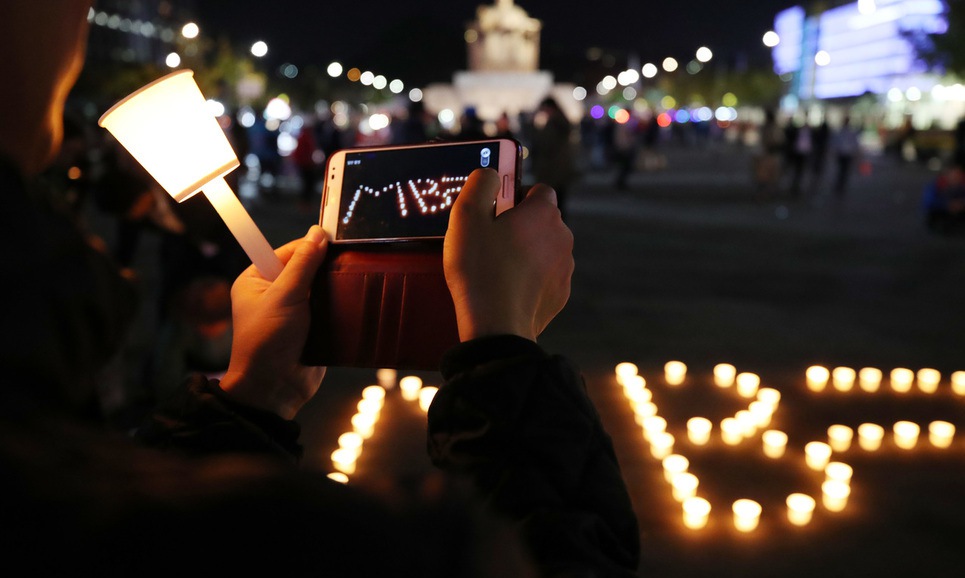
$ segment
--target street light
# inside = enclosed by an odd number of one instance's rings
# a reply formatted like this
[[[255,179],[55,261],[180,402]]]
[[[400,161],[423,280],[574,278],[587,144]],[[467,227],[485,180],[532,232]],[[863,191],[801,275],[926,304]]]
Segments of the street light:
[[[678,69],[679,64],[673,57],[668,57],[663,60],[662,64],[663,68],[666,72],[673,72]]]
[[[713,55],[712,51],[707,47],[704,46],[699,48],[696,52],[696,57],[699,62],[704,63],[708,62],[712,59]]]
[[[259,58],[263,57],[267,54],[268,50],[267,44],[263,41],[260,40],[253,43],[250,50],[252,55]]]
[[[771,30],[764,34],[762,40],[765,46],[772,48],[777,46],[780,42],[780,37],[775,31]]]
[[[181,32],[182,36],[188,39],[192,39],[196,38],[199,34],[199,28],[197,24],[193,22],[188,22],[182,27]]]

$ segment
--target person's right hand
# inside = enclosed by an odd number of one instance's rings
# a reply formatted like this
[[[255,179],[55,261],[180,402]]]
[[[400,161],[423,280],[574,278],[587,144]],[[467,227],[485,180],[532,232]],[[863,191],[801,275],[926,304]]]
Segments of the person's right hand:
[[[470,176],[453,205],[444,244],[444,267],[447,283],[455,305],[458,330],[461,341],[489,335],[512,334],[534,340],[562,309],[570,295],[570,282],[574,267],[572,234],[561,218],[554,189],[541,183],[532,187],[521,203],[498,216],[494,216],[494,203],[501,186],[498,174],[491,169],[477,169]]]

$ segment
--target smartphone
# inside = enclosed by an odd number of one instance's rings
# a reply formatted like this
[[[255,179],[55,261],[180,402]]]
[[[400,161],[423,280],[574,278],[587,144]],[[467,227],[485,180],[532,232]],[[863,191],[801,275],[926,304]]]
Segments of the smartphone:
[[[471,172],[479,167],[495,169],[500,176],[501,188],[494,204],[494,215],[499,214],[515,205],[521,178],[522,145],[512,139],[486,140],[356,148],[336,151],[327,161],[320,219],[322,227],[333,243],[406,241],[443,238],[447,229],[451,207]]]

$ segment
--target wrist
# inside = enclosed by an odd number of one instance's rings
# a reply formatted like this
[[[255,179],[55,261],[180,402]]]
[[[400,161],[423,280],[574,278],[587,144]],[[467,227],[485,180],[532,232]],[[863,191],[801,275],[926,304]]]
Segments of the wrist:
[[[259,410],[270,412],[284,419],[289,420],[293,419],[304,402],[285,395],[283,388],[271,388],[259,383],[255,383],[243,373],[229,369],[220,380],[220,388],[228,399],[235,403]]]

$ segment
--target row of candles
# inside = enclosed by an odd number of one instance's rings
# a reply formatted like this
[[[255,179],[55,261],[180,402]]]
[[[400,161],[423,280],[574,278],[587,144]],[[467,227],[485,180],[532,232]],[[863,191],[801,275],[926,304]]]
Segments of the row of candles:
[[[651,455],[662,462],[665,479],[671,486],[674,499],[681,504],[684,524],[689,529],[701,529],[707,524],[711,508],[709,501],[696,495],[700,480],[689,471],[689,460],[680,453],[673,453],[674,436],[666,431],[666,420],[660,417],[644,378],[639,375],[637,366],[625,361],[615,367],[616,378],[633,408],[636,422],[643,427],[643,438],[649,443]],[[717,386],[727,388],[734,386],[741,397],[751,399],[748,408],[722,420],[719,425],[721,440],[728,445],[737,445],[764,429],[761,435],[764,455],[775,460],[785,455],[788,437],[785,432],[767,428],[780,402],[780,392],[772,388],[761,388],[759,376],[750,372],[740,373],[731,364],[718,364],[714,369],[714,381]],[[837,424],[828,428],[828,442],[814,441],[805,445],[805,462],[810,469],[825,472],[822,484],[822,504],[829,512],[840,512],[846,507],[851,490],[850,486],[853,470],[847,463],[831,460],[833,452],[841,453],[850,450],[855,431],[848,426]],[[813,497],[803,493],[793,493],[786,498],[787,517],[790,523],[800,526],[810,524],[817,502]],[[731,505],[735,528],[743,532],[752,532],[758,525],[762,509],[759,503],[749,499],[738,499]],[[909,421],[898,421],[892,428],[896,447],[907,449],[915,448],[920,434],[920,425]],[[713,426],[709,418],[693,417],[687,421],[687,437],[692,445],[703,446],[709,442]],[[866,451],[875,451],[881,446],[885,430],[878,424],[864,423],[857,428],[859,446]],[[938,448],[949,448],[955,435],[955,425],[945,421],[933,421],[928,426],[930,444]],[[686,378],[686,365],[678,361],[665,363],[664,379],[671,388],[682,384]],[[933,375],[925,371],[926,379],[918,382],[931,383]]]
[[[848,367],[836,367],[832,369],[818,365],[808,367],[805,373],[806,383],[809,390],[816,392],[824,391],[830,384],[833,389],[842,392],[851,392],[856,386],[865,392],[872,393],[879,391],[885,376],[881,370],[873,367],[865,367],[858,370]],[[892,390],[899,393],[907,393],[913,390],[916,384],[919,391],[928,394],[937,393],[942,380],[941,372],[932,368],[924,368],[914,371],[908,368],[899,367],[889,371],[888,380]],[[950,387],[956,395],[965,396],[965,371],[955,371],[950,376]]]
[[[395,387],[395,370],[380,370],[378,374],[380,385],[370,385],[363,389],[361,399],[357,404],[357,411],[351,419],[352,429],[338,436],[338,448],[330,455],[335,472],[328,473],[329,478],[342,483],[347,483],[350,475],[355,474],[357,461],[362,453],[364,442],[372,436],[384,405],[387,390]],[[434,386],[426,386],[418,376],[405,376],[397,382],[403,399],[410,402],[417,402],[422,411],[427,412],[438,389]]]

